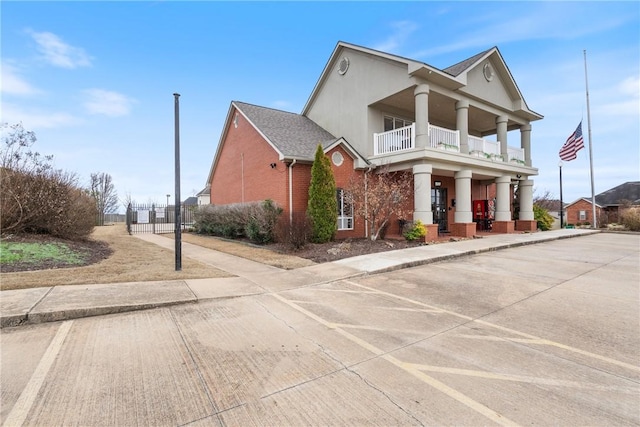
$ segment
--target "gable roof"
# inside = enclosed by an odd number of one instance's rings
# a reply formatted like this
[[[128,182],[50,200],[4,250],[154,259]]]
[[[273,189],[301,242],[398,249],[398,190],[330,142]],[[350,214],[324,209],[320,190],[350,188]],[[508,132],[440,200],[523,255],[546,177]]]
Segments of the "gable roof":
[[[640,181],[634,181],[630,182],[627,182],[605,191],[595,196],[596,203],[599,205],[609,206],[614,205],[620,205],[623,200],[631,201],[632,204],[640,204]]]
[[[306,115],[310,109],[325,80],[334,67],[343,49],[348,49],[402,63],[407,65],[408,76],[416,76],[436,83],[447,89],[454,91],[463,88],[467,85],[467,73],[481,62],[488,58],[492,58],[496,70],[508,84],[504,87],[515,99],[520,100],[518,108],[514,108],[532,121],[542,119],[543,116],[529,109],[523,96],[497,47],[493,47],[451,66],[444,69],[440,69],[420,61],[340,41],[334,49],[303,109],[302,114]]]
[[[442,70],[453,76],[458,76],[463,72],[470,68],[476,63],[484,58],[484,56],[491,52],[493,48],[479,53],[471,57],[451,66]]]
[[[238,111],[271,146],[278,154],[280,160],[296,160],[313,162],[318,144],[322,146],[325,152],[330,148],[342,144],[358,162],[357,164],[369,164],[366,160],[350,146],[344,138],[337,138],[311,120],[303,115],[232,100],[210,171],[207,182],[210,183],[222,149],[222,144],[233,119],[233,110]]]
[[[337,140],[337,138],[308,118],[298,114],[240,102],[234,100],[232,103],[254,127],[273,147],[279,154],[281,159],[288,158],[297,158],[307,160],[313,160],[315,151],[319,143],[323,148]]]

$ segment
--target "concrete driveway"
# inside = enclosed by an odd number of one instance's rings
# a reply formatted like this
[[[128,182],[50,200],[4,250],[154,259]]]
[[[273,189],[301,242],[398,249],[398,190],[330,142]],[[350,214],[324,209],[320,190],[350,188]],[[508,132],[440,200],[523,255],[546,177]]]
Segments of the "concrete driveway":
[[[197,426],[406,425],[640,425],[640,238],[636,235],[599,234],[476,255],[394,272],[262,294],[136,312],[3,329],[1,333],[1,418],[3,425],[189,425]]]

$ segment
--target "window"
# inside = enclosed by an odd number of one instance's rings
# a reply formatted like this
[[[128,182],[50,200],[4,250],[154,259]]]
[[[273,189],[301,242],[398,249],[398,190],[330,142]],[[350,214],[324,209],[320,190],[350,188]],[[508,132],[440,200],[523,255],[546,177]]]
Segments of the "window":
[[[337,191],[338,220],[337,229],[340,230],[353,230],[353,208],[351,203],[346,196],[345,191],[339,188]]]
[[[386,132],[391,130],[398,129],[404,127],[409,126],[413,123],[412,122],[400,118],[388,116],[384,116],[384,131]]]
[[[584,210],[580,210],[579,213],[579,220],[582,221],[586,220],[586,211]]]

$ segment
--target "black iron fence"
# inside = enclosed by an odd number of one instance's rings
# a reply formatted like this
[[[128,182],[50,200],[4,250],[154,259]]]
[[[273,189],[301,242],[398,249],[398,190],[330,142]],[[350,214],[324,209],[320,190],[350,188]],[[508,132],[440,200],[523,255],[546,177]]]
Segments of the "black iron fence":
[[[127,230],[129,234],[138,233],[144,233],[165,234],[175,232],[175,205],[137,204],[129,204],[126,215]],[[180,226],[183,231],[194,225],[194,212],[198,206],[182,205],[180,208]]]

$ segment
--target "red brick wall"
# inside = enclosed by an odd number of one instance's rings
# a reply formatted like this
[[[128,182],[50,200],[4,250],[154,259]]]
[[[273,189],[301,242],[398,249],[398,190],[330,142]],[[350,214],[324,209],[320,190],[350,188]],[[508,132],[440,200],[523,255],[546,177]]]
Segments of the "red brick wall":
[[[288,181],[286,165],[278,160],[278,156],[274,149],[270,146],[246,120],[242,115],[238,115],[238,124],[237,129],[231,122],[225,139],[222,143],[222,150],[211,183],[211,203],[217,205],[256,201],[271,199],[284,209],[288,210]],[[271,168],[270,163],[275,163],[277,168]]]
[[[582,199],[567,207],[565,213],[565,220],[566,224],[573,224],[589,222],[590,224],[594,224],[593,217],[592,203]],[[584,210],[586,214],[586,219],[580,219],[580,214],[579,216],[581,210]],[[596,215],[600,215],[602,209],[596,206]]]
[[[354,174],[362,175],[364,171],[357,171],[353,169],[354,161],[352,158],[342,146],[338,146],[326,153],[331,161],[331,165],[337,188],[348,189],[351,179]],[[354,226],[353,230],[341,230],[336,233],[336,239],[341,239],[365,236],[365,223],[363,219],[354,214]],[[335,165],[332,159],[332,155],[336,152],[342,154],[343,161],[341,165]]]

